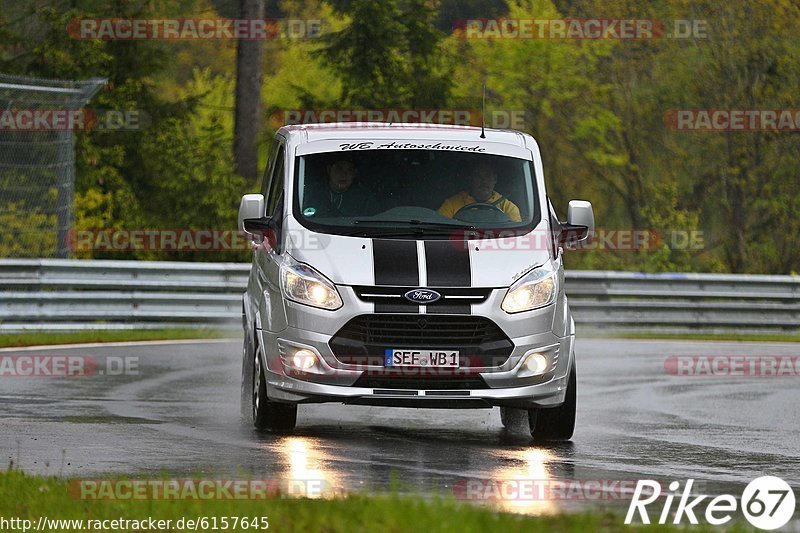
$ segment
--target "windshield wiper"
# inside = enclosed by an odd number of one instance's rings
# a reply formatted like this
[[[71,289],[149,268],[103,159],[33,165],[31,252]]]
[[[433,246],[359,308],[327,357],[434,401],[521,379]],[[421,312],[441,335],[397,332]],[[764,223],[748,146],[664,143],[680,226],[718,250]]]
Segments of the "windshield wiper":
[[[411,228],[402,230],[388,229],[378,229],[372,230],[366,228],[337,233],[344,236],[358,236],[367,238],[376,237],[403,237],[405,236],[415,238],[423,236],[426,233],[420,228]]]
[[[357,219],[352,223],[357,224],[410,224],[414,226],[414,229],[431,228],[461,229],[470,230],[475,229],[475,226],[452,223],[420,221],[416,219],[406,220],[388,220],[380,219],[376,220],[362,219]]]
[[[461,231],[474,230],[476,226],[457,224],[458,223],[431,222],[421,221],[416,219],[406,220],[390,220],[380,219],[376,220],[362,219],[358,219],[353,221],[354,226],[362,225],[362,227],[354,230],[341,233],[340,234],[347,236],[380,237],[401,237],[405,236],[416,237],[422,236],[426,234],[433,235],[451,234]],[[373,225],[392,225],[392,228],[381,229],[368,226]]]
[[[368,238],[393,237],[404,237],[419,238],[428,235],[438,235],[436,236],[447,235],[453,237],[460,234],[460,232],[446,231],[442,228],[434,228],[426,230],[422,228],[392,229],[363,228],[344,232],[337,233],[344,236],[358,236]],[[463,232],[463,236],[466,238],[468,232]]]

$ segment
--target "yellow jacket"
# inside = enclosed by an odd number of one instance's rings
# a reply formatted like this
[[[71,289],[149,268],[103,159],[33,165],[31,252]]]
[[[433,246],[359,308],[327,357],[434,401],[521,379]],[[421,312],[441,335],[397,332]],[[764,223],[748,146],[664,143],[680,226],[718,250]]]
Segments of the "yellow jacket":
[[[478,203],[468,192],[463,191],[445,200],[438,210],[439,214],[452,218],[459,209],[469,204]],[[521,222],[521,216],[518,207],[508,199],[504,199],[495,206],[502,211],[514,221]],[[492,203],[501,198],[500,194],[494,191],[491,196],[485,203]]]

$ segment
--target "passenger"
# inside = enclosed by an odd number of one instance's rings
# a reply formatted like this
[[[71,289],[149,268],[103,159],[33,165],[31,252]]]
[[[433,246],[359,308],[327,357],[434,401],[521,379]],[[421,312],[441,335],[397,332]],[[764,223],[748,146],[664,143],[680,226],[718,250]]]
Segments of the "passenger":
[[[444,201],[437,211],[441,214],[451,218],[463,207],[476,203],[493,205],[503,212],[513,221],[520,222],[521,216],[518,207],[512,202],[494,190],[497,181],[497,177],[493,169],[488,164],[480,164],[470,170],[469,175],[469,190],[460,192]]]
[[[310,187],[306,194],[303,211],[305,216],[371,216],[377,211],[377,207],[374,195],[357,181],[357,168],[351,161],[343,159],[335,162],[327,167],[328,176],[327,185],[320,187]]]

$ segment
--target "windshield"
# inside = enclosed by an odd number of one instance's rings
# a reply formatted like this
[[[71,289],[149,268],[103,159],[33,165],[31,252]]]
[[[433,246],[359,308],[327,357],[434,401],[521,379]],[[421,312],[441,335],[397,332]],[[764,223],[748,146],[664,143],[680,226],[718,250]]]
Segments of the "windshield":
[[[355,152],[316,153],[297,157],[294,206],[295,216],[305,226],[318,232],[351,235],[394,237],[421,236],[435,238],[446,238],[461,230],[482,233],[486,230],[503,230],[504,235],[527,233],[539,222],[539,213],[531,161],[499,155],[427,150],[364,150]]]

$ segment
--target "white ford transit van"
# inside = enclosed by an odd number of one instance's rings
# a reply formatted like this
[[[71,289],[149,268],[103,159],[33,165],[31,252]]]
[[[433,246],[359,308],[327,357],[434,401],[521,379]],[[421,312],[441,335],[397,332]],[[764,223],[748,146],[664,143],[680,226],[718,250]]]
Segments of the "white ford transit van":
[[[242,383],[242,409],[258,428],[285,431],[295,428],[298,404],[328,402],[361,405],[439,408],[500,408],[504,425],[525,415],[534,440],[568,440],[574,432],[576,401],[575,327],[564,291],[562,250],[585,241],[595,228],[591,203],[574,200],[569,203],[567,222],[559,222],[547,197],[539,148],[531,136],[515,131],[421,124],[336,123],[283,127],[277,132],[259,194],[246,194],[240,202],[239,227],[253,242],[252,267],[243,301],[244,341]]]

